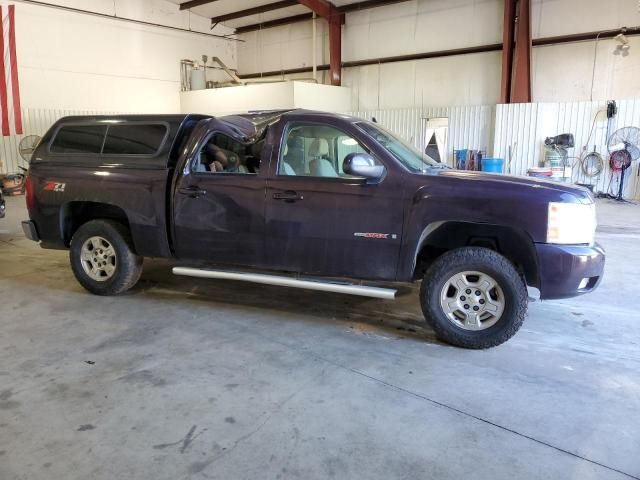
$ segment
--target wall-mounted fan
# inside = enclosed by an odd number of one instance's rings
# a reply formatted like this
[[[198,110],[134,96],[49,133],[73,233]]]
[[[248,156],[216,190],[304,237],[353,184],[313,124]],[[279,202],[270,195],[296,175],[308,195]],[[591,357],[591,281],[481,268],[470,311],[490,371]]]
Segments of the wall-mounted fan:
[[[32,155],[40,141],[41,137],[37,135],[27,135],[21,139],[19,143],[18,148],[19,153],[23,160],[29,163]]]
[[[620,172],[620,180],[618,193],[616,200],[622,201],[623,197],[625,173],[632,163],[640,158],[640,128],[634,127],[624,127],[617,130],[612,134],[607,143],[608,150],[610,154],[609,163],[612,171]]]

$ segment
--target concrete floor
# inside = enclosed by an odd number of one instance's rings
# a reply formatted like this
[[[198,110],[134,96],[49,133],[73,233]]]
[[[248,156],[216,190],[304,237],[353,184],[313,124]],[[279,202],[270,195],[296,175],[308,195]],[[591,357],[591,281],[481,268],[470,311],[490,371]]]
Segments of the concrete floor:
[[[606,276],[599,291],[579,299],[532,304],[523,329],[508,344],[486,351],[467,351],[439,343],[422,323],[414,289],[395,302],[246,284],[172,277],[167,262],[150,261],[136,290],[117,299],[88,295],[73,279],[65,252],[43,250],[20,235],[17,221],[26,217],[22,198],[8,198],[8,217],[0,222],[0,480],[29,479],[171,479],[194,478],[245,479],[334,478],[345,479],[491,478],[608,479],[640,478],[640,320],[638,291],[640,258],[640,206],[600,202],[598,239],[609,252]]]

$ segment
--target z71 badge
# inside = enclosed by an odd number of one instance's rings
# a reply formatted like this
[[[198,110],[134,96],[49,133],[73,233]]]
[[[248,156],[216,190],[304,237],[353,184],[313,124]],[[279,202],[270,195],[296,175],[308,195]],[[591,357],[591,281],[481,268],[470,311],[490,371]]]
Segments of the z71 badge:
[[[63,192],[65,191],[66,183],[61,183],[49,181],[47,181],[44,186],[43,191],[59,192]]]

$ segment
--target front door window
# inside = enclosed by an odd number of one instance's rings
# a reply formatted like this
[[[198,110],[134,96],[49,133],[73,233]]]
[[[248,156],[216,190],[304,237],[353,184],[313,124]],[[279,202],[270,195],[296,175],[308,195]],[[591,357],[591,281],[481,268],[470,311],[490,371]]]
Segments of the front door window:
[[[343,162],[346,156],[351,153],[369,153],[367,149],[359,142],[347,134],[331,126],[316,124],[294,124],[288,128],[285,134],[278,167],[278,175],[289,176],[299,176],[333,178],[355,178],[343,172]]]

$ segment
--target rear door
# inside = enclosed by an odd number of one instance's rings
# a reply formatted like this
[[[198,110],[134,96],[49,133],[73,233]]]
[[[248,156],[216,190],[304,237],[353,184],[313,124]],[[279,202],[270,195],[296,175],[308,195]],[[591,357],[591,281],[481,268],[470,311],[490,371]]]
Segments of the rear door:
[[[395,177],[389,173],[379,183],[369,183],[364,179],[346,175],[342,169],[342,161],[347,154],[356,151],[372,152],[359,137],[358,130],[349,125],[337,128],[326,122],[292,122],[283,125],[281,146],[273,152],[271,173],[266,190],[266,255],[269,266],[276,269],[316,275],[391,280],[395,278],[402,231],[402,189]]]
[[[187,157],[174,183],[173,209],[175,249],[178,258],[237,266],[262,266],[264,262],[264,202],[265,182],[260,160],[261,152],[256,152],[255,146],[243,143],[235,132],[213,118],[196,127],[193,136],[196,140],[187,146]]]

